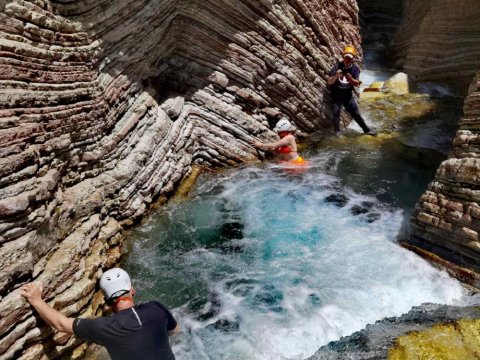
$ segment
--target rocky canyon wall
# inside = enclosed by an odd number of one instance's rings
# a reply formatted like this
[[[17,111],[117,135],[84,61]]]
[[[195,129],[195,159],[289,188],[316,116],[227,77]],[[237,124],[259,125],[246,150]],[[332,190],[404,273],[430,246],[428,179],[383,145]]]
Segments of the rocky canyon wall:
[[[247,143],[254,136],[269,139],[273,135],[269,129],[280,112],[289,115],[299,128],[310,131],[328,126],[330,117],[325,75],[342,46],[348,43],[359,44],[358,9],[355,1],[249,0],[203,1],[95,0],[79,1],[13,0],[1,3],[0,26],[0,359],[53,359],[68,353],[78,358],[86,347],[78,339],[54,332],[35,316],[17,290],[21,284],[32,280],[44,283],[44,296],[50,304],[69,316],[93,316],[102,314],[102,301],[96,283],[103,269],[113,265],[121,255],[121,230],[142,216],[152,202],[171,193],[182,178],[189,174],[193,163],[211,166],[234,165],[259,155]]]
[[[406,245],[420,254],[449,269],[463,280],[480,288],[480,240],[479,236],[480,226],[479,207],[480,195],[478,177],[480,173],[480,163],[478,163],[478,136],[480,113],[479,89],[480,49],[480,8],[477,0],[434,0],[420,1],[406,0],[404,6],[404,17],[392,44],[391,51],[397,58],[397,65],[402,66],[411,77],[419,81],[443,82],[449,84],[461,94],[468,93],[464,106],[464,116],[459,122],[459,129],[453,143],[453,151],[447,160],[441,164],[434,180],[417,204],[411,223],[412,227],[412,234]]]
[[[480,71],[470,86],[469,94],[464,103],[464,116],[459,122],[459,129],[453,142],[453,150],[448,159],[443,162],[437,171],[436,176],[418,202],[412,221],[412,236],[409,242],[415,246],[414,250],[421,253],[425,250],[439,256],[432,259],[452,270],[465,281],[480,289],[480,156]],[[428,253],[421,254],[429,257]]]
[[[453,87],[462,95],[467,93],[469,85],[480,67],[480,21],[480,8],[478,0],[405,0],[404,15],[403,20],[392,44],[391,53],[397,59],[395,63],[416,80],[425,81],[443,82]]]

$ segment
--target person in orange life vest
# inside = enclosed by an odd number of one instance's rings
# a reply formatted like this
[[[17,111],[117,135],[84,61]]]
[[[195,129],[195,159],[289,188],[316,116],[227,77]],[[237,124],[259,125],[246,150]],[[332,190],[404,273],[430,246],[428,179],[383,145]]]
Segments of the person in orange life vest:
[[[43,319],[58,331],[75,335],[84,340],[105,346],[112,360],[175,360],[169,342],[168,336],[179,332],[179,326],[169,310],[159,302],[152,301],[136,305],[133,299],[135,293],[128,275],[125,271],[119,268],[113,268],[103,273],[99,283],[106,301],[115,313],[109,316],[92,319],[82,318],[69,318],[46,303],[42,298],[43,287],[32,283],[25,284],[21,288],[21,293]]]
[[[286,162],[290,164],[302,164],[306,162],[302,157],[298,155],[296,142],[295,137],[293,134],[294,128],[290,122],[285,118],[281,118],[277,123],[273,130],[278,133],[280,140],[275,142],[269,143],[263,143],[256,141],[252,141],[251,144],[256,147],[264,150],[271,151],[275,151],[277,155],[277,159],[282,162]]]

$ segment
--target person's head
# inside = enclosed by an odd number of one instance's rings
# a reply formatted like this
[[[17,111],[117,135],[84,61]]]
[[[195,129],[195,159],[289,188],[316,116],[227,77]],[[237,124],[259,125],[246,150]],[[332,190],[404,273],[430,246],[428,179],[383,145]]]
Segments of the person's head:
[[[354,46],[349,45],[344,48],[343,54],[343,58],[346,65],[348,65],[353,62],[354,59],[356,55],[356,50]]]
[[[293,132],[294,128],[288,119],[284,117],[282,117],[276,124],[274,129],[273,130],[278,133],[281,137],[285,135]]]
[[[111,307],[114,312],[133,306],[134,289],[132,287],[130,278],[127,272],[119,268],[113,268],[103,273],[100,280],[100,287],[104,295],[106,303]]]

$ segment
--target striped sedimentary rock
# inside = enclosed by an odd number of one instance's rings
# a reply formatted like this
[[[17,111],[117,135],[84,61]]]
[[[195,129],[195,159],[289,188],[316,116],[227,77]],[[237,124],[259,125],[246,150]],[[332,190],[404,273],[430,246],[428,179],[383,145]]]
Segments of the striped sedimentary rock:
[[[478,73],[470,87],[469,94],[464,103],[464,115],[459,124],[459,129],[453,142],[453,150],[448,159],[441,164],[434,179],[417,204],[415,213],[412,220],[412,237],[409,242],[424,250],[439,256],[434,258],[442,264],[450,266],[461,278],[480,289],[480,149],[480,73]],[[443,260],[451,261],[450,265]]]
[[[480,67],[480,21],[480,8],[478,0],[405,0],[404,17],[392,45],[392,54],[397,58],[397,65],[403,67],[407,73],[417,80],[422,81],[431,81],[448,83],[461,93],[465,94],[472,79]]]
[[[258,155],[247,143],[254,136],[269,140],[274,136],[269,129],[279,112],[290,116],[300,129],[309,131],[328,126],[330,117],[325,77],[334,56],[347,43],[359,44],[357,7],[355,1],[247,0],[214,1],[210,0],[149,1],[145,0],[95,0],[79,1],[15,0],[1,2],[0,27],[0,359],[28,359],[53,358],[69,353],[79,357],[85,347],[78,339],[54,332],[37,318],[18,292],[19,284],[33,280],[44,282],[46,301],[69,316],[93,316],[102,314],[102,301],[96,285],[101,269],[112,266],[121,254],[121,230],[143,214],[153,201],[172,192],[179,181],[190,172],[193,163],[215,166],[240,163]]]

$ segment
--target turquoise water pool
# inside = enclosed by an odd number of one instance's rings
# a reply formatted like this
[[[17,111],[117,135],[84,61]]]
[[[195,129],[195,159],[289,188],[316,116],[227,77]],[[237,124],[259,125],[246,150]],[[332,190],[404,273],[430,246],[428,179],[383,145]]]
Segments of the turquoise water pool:
[[[412,191],[418,193],[431,173],[417,179],[405,179],[393,172],[382,177],[378,170],[379,158],[371,162],[378,179],[369,179],[369,171],[351,178],[362,162],[362,155],[357,152],[358,163],[351,158],[353,153],[338,148],[308,153],[313,168],[302,174],[289,174],[272,164],[261,167],[244,167],[213,174],[205,174],[200,178],[187,201],[165,205],[130,234],[130,250],[124,264],[133,276],[139,300],[157,299],[172,308],[184,331],[172,342],[177,359],[303,359],[313,354],[320,346],[360,329],[366,325],[386,316],[399,315],[424,302],[452,303],[461,299],[463,291],[459,283],[443,272],[433,268],[421,258],[397,245],[395,241],[404,220],[405,210],[418,194],[413,194],[410,201],[394,190],[405,181],[415,184]],[[391,197],[382,198],[381,186],[390,187]],[[381,150],[366,152],[363,156],[381,156]],[[370,188],[363,183],[378,184]]]

